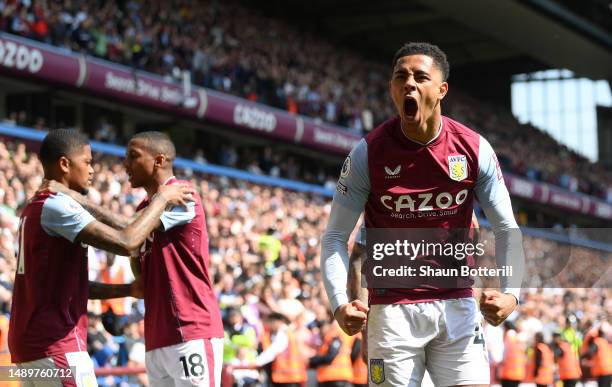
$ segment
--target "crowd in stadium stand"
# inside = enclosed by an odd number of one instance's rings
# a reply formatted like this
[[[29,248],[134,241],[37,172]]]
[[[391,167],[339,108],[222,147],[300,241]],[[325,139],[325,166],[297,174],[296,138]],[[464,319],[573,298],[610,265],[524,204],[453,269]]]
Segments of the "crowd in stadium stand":
[[[341,164],[340,160],[337,166],[325,166],[318,163],[312,163],[310,158],[285,150],[281,150],[268,146],[236,146],[223,142],[214,142],[212,136],[207,138],[206,149],[192,146],[179,148],[179,156],[188,158],[203,164],[210,163],[223,166],[245,170],[254,174],[289,179],[313,184],[322,185],[333,190],[336,184],[337,172]],[[92,140],[110,143],[124,143],[128,140],[122,138],[114,127],[103,116],[98,119],[98,123],[89,129]],[[0,119],[0,123],[34,128],[38,130],[50,130],[46,120],[41,117],[32,119],[24,109],[20,111],[10,112],[6,118]]]
[[[571,191],[589,194],[612,202],[612,176],[601,163],[590,163],[586,159],[555,140],[548,134],[528,124],[520,125],[510,111],[498,106],[488,105],[469,96],[460,91],[455,91],[454,95],[450,94],[445,106],[446,114],[479,132],[491,143],[495,150],[503,170],[524,176],[531,180],[545,182],[562,187]]]
[[[236,1],[201,1],[196,8],[189,0],[155,1],[102,2],[91,0],[37,1],[1,0],[0,29],[173,78],[179,78],[184,70],[189,72],[194,83],[312,117],[317,120],[334,123],[359,133],[366,132],[395,113],[387,97],[388,65],[366,60],[353,51],[335,46],[284,22],[261,15],[259,11],[247,8]],[[454,100],[445,109],[445,113],[477,130],[487,137],[499,154],[505,168],[534,180],[547,182],[612,201],[612,176],[599,164],[594,164],[558,143],[548,135],[529,125],[520,125],[506,109],[471,99],[453,88],[448,98]]]
[[[191,180],[203,198],[210,241],[211,268],[226,330],[225,363],[229,365],[250,364],[257,354],[263,331],[262,319],[274,312],[282,313],[291,321],[290,327],[296,332],[301,352],[306,359],[316,354],[322,340],[320,332],[328,326],[330,316],[319,270],[319,238],[323,231],[331,202],[326,198],[214,176],[192,175]],[[545,289],[523,292],[522,306],[513,318],[527,345],[531,343],[536,332],[543,332],[549,342],[552,333],[558,330],[575,329],[578,338],[597,327],[603,327],[609,338],[612,333],[606,319],[612,307],[612,292],[611,288],[572,289],[576,284],[572,278],[564,279],[556,287],[565,289]],[[0,143],[0,224],[2,228],[0,243],[0,300],[4,321],[10,308],[12,284],[16,268],[17,231],[20,211],[42,181],[42,169],[35,154],[28,151],[23,143]],[[144,312],[142,303],[123,299],[110,302],[89,301],[88,349],[97,367],[122,365],[139,366],[144,365],[144,353],[142,317]],[[112,157],[96,155],[94,182],[89,194],[92,199],[116,212],[130,216],[145,194],[142,189],[132,190],[119,160]],[[104,282],[132,280],[128,258],[89,249],[90,279]],[[530,267],[555,262],[569,253],[567,245],[547,240],[525,236],[525,249]],[[487,327],[488,343],[494,361],[498,362],[504,346],[500,328]],[[595,266],[603,259],[611,260],[610,254],[580,247],[577,258],[588,266]],[[262,375],[258,371],[237,369],[233,371],[235,378],[255,385]],[[116,377],[100,377],[101,386],[113,386],[122,378]],[[136,386],[145,380],[144,374],[122,379]],[[6,341],[2,341],[2,351],[7,351]]]

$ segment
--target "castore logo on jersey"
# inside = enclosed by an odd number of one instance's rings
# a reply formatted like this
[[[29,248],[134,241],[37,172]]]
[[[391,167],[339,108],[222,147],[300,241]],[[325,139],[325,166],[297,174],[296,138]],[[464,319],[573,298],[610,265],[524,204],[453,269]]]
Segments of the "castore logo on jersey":
[[[386,166],[384,168],[387,175],[386,177],[385,175],[385,179],[395,179],[400,178],[400,175],[399,174],[401,170],[401,165],[397,165],[393,170]]]

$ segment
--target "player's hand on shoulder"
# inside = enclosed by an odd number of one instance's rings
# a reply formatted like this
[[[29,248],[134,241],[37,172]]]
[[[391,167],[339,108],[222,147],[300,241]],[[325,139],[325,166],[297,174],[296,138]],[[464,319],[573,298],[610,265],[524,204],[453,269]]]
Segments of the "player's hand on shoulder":
[[[480,300],[480,310],[486,321],[493,326],[498,326],[517,308],[517,300],[514,295],[506,293],[502,293],[496,290],[483,290]]]
[[[342,330],[349,335],[355,335],[364,328],[367,320],[367,313],[370,309],[359,300],[355,300],[350,303],[344,304],[338,307],[335,312],[334,316]]]
[[[182,183],[173,184],[165,185],[159,187],[158,194],[166,201],[168,205],[172,205],[187,206],[187,203],[193,201],[193,197],[194,191],[190,185]]]
[[[44,179],[41,185],[35,194],[39,194],[44,192],[59,193],[70,194],[70,192],[74,192],[67,187],[53,179]]]

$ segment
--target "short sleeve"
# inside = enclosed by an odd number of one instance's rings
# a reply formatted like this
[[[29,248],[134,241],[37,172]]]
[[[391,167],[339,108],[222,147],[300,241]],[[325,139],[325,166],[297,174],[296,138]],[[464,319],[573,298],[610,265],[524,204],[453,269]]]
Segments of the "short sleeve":
[[[72,242],[74,242],[79,233],[90,223],[96,219],[87,211],[80,204],[70,197],[62,193],[58,193],[46,199],[43,205],[41,216],[41,224],[44,230],[51,236],[60,236],[65,238]]]
[[[162,224],[163,230],[167,231],[175,227],[183,225],[191,222],[195,217],[195,202],[188,202],[186,207],[184,206],[174,206],[169,210],[163,212],[160,219]]]

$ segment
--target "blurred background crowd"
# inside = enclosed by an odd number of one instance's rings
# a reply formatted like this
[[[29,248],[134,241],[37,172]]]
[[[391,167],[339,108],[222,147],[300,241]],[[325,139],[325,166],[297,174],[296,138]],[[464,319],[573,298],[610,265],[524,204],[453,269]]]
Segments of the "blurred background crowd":
[[[383,64],[325,40],[314,32],[266,15],[241,1],[193,0],[0,0],[0,30],[160,75],[168,80],[181,81],[186,75],[195,84],[298,114],[362,135],[396,113],[386,91],[391,63]],[[319,268],[320,240],[330,208],[329,198],[181,169],[181,176],[192,181],[204,203],[210,240],[210,265],[225,327],[225,365],[251,364],[262,349],[266,317],[282,313],[287,319],[304,359],[312,359],[321,349],[332,326]],[[608,252],[526,235],[524,239],[529,283],[541,287],[562,263],[572,269],[555,278],[555,288],[524,289],[520,309],[509,318],[524,345],[532,348],[538,332],[550,344],[554,333],[561,332],[577,351],[596,331],[611,339],[612,290],[605,280],[611,263]],[[493,146],[504,171],[612,202],[612,174],[600,164],[589,161],[529,124],[520,124],[507,107],[484,101],[454,87],[451,69],[450,91],[443,103],[443,113],[481,133]],[[17,234],[20,210],[40,185],[43,173],[34,151],[35,144],[3,139],[0,149],[0,354],[7,353],[6,334],[16,262]],[[178,148],[180,155],[195,161],[236,168],[255,174],[318,184],[334,190],[340,165],[318,162],[318,154],[299,153],[273,145],[241,145],[236,141],[222,141],[207,133],[205,141],[194,141]],[[97,367],[144,366],[144,303],[133,298],[89,303],[88,350]],[[89,197],[115,212],[131,216],[146,193],[131,189],[119,158],[97,155],[95,162],[95,178]],[[109,283],[133,281],[128,258],[89,249],[90,279]],[[27,109],[11,105],[7,98],[8,109],[1,123],[45,130],[68,126]],[[130,135],[111,117],[99,115],[92,126],[84,128],[97,141],[124,145]],[[571,226],[558,219],[544,219],[545,208],[528,209],[519,201],[514,206],[519,224],[541,227]],[[506,342],[503,327],[485,326],[486,340],[493,366],[502,362]],[[238,386],[257,385],[263,381],[262,371],[236,369],[232,372]],[[146,384],[146,375],[99,377],[101,386]],[[588,290],[575,287],[590,281],[596,285]],[[494,239],[489,230],[483,230],[484,238]],[[588,369],[590,359],[582,357]]]
[[[323,339],[321,333],[329,324],[330,315],[319,268],[319,238],[324,229],[331,204],[328,198],[244,182],[217,176],[192,174],[189,178],[202,196],[206,214],[210,243],[211,270],[226,329],[225,364],[241,364],[253,361],[260,347],[265,317],[276,312],[286,316],[297,335],[300,351],[306,359],[317,354]],[[607,323],[612,305],[612,291],[606,287],[587,289],[572,289],[572,279],[561,279],[557,289],[524,290],[522,298],[522,306],[512,319],[521,330],[526,343],[531,343],[536,332],[543,332],[549,340],[554,332],[571,327],[579,338],[594,328],[603,327],[608,335],[612,334]],[[10,309],[11,293],[16,264],[18,213],[42,182],[42,170],[35,153],[28,151],[24,142],[0,143],[0,224],[2,228],[0,243],[0,299],[4,321]],[[108,302],[90,301],[89,307],[90,315],[88,349],[97,366],[142,366],[144,362],[143,326],[142,321],[144,310],[142,301],[119,299]],[[89,194],[92,199],[115,212],[130,216],[145,195],[144,190],[131,188],[119,159],[113,157],[96,155],[94,182]],[[110,283],[125,283],[133,279],[127,258],[89,249],[90,279]],[[526,236],[524,240],[529,268],[539,267],[568,256],[568,246],[558,242]],[[595,266],[602,273],[602,263],[610,262],[611,254],[587,248],[573,248],[572,252],[586,266],[577,268],[579,272]],[[494,360],[500,361],[503,350],[503,334],[500,327],[487,327],[487,340]],[[144,382],[145,375],[128,377],[108,377],[99,379],[102,385]],[[237,381],[243,378],[261,380],[259,372],[236,370]],[[2,350],[7,351],[4,339]]]
[[[235,0],[227,1],[202,0],[195,8],[192,0],[153,1],[49,0],[0,0],[0,30],[9,32],[161,75],[178,81],[186,70],[193,83],[273,106],[323,122],[333,123],[358,133],[366,133],[396,113],[387,94],[387,83],[391,68],[363,57],[359,54],[325,41],[314,33],[268,16]],[[528,124],[520,124],[507,108],[477,100],[454,88],[451,69],[451,91],[445,101],[443,113],[484,134],[496,150],[504,169],[534,180],[551,183],[573,191],[586,193],[612,202],[612,176],[598,163],[593,163],[557,142],[549,135]],[[8,120],[19,122],[26,120],[30,126],[45,127],[45,117],[27,117],[20,112],[11,112]],[[117,142],[124,140],[121,136],[104,131],[104,137]],[[324,183],[327,174],[315,173],[308,177]]]

